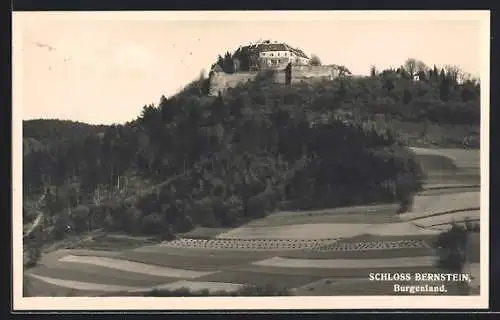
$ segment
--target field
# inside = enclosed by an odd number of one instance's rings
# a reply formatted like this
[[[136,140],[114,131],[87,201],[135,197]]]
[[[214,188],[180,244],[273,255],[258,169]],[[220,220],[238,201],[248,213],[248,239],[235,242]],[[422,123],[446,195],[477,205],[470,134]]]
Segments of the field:
[[[290,289],[295,295],[352,295],[407,294],[393,292],[393,282],[369,281],[370,272],[439,272],[434,244],[438,234],[456,222],[462,222],[467,219],[479,221],[478,151],[414,149],[422,158],[428,179],[423,192],[416,197],[411,211],[401,215],[396,215],[397,205],[380,205],[331,209],[327,210],[278,212],[233,229],[197,228],[170,242],[156,243],[150,239],[123,235],[106,235],[94,236],[68,249],[54,248],[45,254],[39,265],[28,272],[30,295],[53,296],[140,295],[149,290],[187,288],[191,290],[234,291],[246,285],[273,285]],[[472,233],[466,253],[471,263],[465,267],[473,276],[473,293],[478,295],[479,234]],[[439,294],[461,294],[459,288],[447,283],[448,292]]]

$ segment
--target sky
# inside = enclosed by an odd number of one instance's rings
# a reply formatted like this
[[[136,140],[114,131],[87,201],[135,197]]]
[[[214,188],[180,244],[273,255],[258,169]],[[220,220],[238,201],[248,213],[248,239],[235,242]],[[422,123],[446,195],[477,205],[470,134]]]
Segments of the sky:
[[[388,12],[357,14],[350,13],[238,12],[223,12],[118,13],[108,12],[86,13],[36,13],[13,13],[13,52],[14,102],[23,119],[48,118],[66,119],[96,124],[122,123],[135,119],[144,105],[158,102],[162,95],[171,96],[185,85],[199,76],[202,70],[208,71],[219,55],[260,39],[268,39],[285,42],[310,54],[318,55],[323,63],[344,65],[355,74],[368,74],[372,64],[381,69],[400,66],[407,58],[416,58],[430,65],[455,65],[479,78],[482,63],[481,30],[483,14],[454,12],[420,13]]]

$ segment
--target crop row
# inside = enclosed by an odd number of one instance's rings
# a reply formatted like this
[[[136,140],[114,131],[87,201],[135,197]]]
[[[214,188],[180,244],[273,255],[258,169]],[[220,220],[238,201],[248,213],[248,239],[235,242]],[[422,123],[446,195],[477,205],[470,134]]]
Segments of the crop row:
[[[304,249],[311,249],[322,252],[333,251],[358,251],[371,250],[425,248],[429,247],[426,241],[420,240],[373,241],[360,241],[356,242],[344,241],[339,241],[339,239],[304,240],[290,239],[277,239],[273,240],[265,239],[219,239],[215,240],[193,239],[180,239],[170,242],[164,243],[162,246],[184,248],[205,248],[228,249],[259,249],[263,250]]]
[[[423,240],[400,240],[398,241],[372,241],[350,242],[339,242],[323,246],[315,250],[318,251],[356,251],[373,250],[396,249],[405,249],[422,248],[426,248],[430,246]]]
[[[338,240],[336,239],[306,239],[302,240],[296,239],[218,239],[214,240],[196,239],[188,239],[184,238],[164,243],[163,246],[189,248],[205,248],[238,249],[262,249],[266,250],[275,249],[295,249],[314,248],[326,245]]]

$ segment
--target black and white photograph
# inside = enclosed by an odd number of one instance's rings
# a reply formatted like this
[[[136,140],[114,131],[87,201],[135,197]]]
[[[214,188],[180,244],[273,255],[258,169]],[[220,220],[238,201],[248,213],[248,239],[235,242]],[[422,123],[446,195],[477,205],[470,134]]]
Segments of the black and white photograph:
[[[488,307],[489,193],[488,176],[489,138],[489,11],[342,11],[110,12],[13,12],[13,177],[14,307],[29,309],[232,309],[441,308]]]

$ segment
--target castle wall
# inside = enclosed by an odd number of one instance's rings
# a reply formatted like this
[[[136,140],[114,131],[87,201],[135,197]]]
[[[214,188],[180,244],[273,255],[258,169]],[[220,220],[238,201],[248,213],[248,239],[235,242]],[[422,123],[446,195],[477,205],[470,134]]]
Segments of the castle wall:
[[[299,65],[293,65],[291,73],[292,73],[291,78],[293,83],[304,81],[308,82],[318,80],[331,80],[339,75],[337,68],[333,66],[321,66]]]
[[[222,93],[228,88],[232,88],[236,87],[239,83],[243,83],[249,81],[254,80],[258,73],[256,72],[239,72],[231,74],[227,74],[223,72],[215,72],[210,79],[210,87],[209,94],[213,96],[218,95],[219,91]]]
[[[317,81],[320,80],[331,80],[338,76],[338,69],[334,66],[320,66],[298,65],[292,65],[290,78],[292,83]],[[233,88],[242,83],[249,81],[254,80],[258,73],[259,72],[239,72],[231,74],[227,74],[223,72],[214,72],[210,79],[210,87],[209,94],[212,96],[217,96],[219,92],[223,93],[228,88]],[[275,70],[275,82],[277,83],[286,84],[286,70]]]

